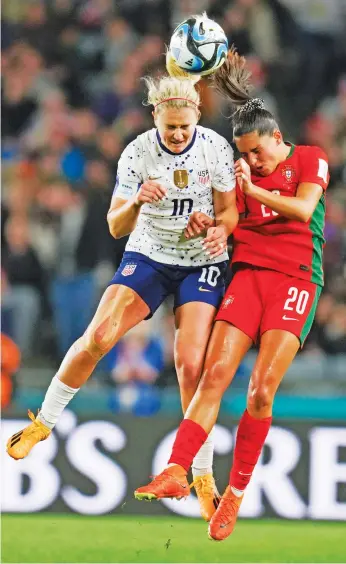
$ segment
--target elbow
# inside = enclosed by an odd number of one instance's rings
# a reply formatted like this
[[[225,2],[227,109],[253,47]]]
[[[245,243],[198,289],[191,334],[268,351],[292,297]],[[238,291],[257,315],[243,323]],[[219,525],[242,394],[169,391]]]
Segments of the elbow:
[[[303,210],[299,215],[297,219],[301,222],[304,223],[308,223],[311,218],[312,213],[308,210]]]
[[[116,239],[120,238],[120,234],[117,231],[115,227],[114,223],[113,223],[109,221],[108,222],[109,231],[111,235],[114,239]]]

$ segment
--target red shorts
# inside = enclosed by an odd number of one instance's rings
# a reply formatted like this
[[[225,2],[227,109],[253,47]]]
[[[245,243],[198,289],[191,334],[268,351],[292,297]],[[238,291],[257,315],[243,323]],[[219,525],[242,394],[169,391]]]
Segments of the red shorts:
[[[223,320],[232,324],[250,337],[256,343],[263,333],[272,329],[279,329],[289,331],[298,337],[302,346],[311,328],[322,288],[312,282],[290,276],[286,274],[263,268],[251,266],[243,266],[236,272],[227,290],[215,320]]]

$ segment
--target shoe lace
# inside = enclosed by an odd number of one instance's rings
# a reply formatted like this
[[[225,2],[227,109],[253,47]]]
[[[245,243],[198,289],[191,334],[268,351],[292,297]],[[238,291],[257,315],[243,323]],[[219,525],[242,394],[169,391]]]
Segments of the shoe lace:
[[[232,498],[231,498],[225,497],[227,498],[222,498],[218,510],[221,517],[221,521],[225,523],[227,523],[232,520],[233,516],[237,514],[239,507],[236,501]]]
[[[215,487],[214,480],[211,478],[207,476],[197,476],[190,485],[190,488],[194,487],[197,493],[200,493],[202,496],[206,497],[213,498],[215,494]]]
[[[30,420],[34,423],[34,425],[31,430],[27,432],[27,436],[37,432],[37,430],[40,430],[43,434],[45,436],[47,435],[43,430],[40,424],[36,419],[35,415],[29,410],[28,411],[28,416]]]
[[[30,420],[31,418],[31,421],[35,423],[36,422],[35,419],[36,421],[35,415],[30,411],[32,410],[28,410],[28,416]]]

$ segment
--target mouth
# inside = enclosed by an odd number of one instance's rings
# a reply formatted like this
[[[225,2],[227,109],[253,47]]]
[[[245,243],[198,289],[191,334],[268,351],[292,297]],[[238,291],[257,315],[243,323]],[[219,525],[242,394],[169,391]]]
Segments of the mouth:
[[[172,141],[171,140],[171,144],[175,151],[178,151],[184,148],[186,143],[185,142],[185,141],[180,142]]]
[[[260,165],[262,166],[257,166],[255,169],[255,174],[263,176],[265,176],[269,174],[268,170],[266,166],[267,165]]]

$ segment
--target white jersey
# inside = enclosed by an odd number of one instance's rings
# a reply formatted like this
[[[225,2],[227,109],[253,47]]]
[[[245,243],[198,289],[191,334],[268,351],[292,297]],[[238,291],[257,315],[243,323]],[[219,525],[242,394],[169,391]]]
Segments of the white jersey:
[[[234,190],[235,186],[233,151],[228,142],[214,131],[198,125],[191,142],[181,154],[174,154],[162,144],[158,131],[154,128],[138,136],[123,152],[119,161],[116,184],[114,194],[121,199],[128,199],[136,194],[142,183],[150,179],[155,180],[167,189],[166,199],[151,204],[147,203],[142,205],[135,229],[131,234],[126,247],[126,251],[139,252],[161,263],[182,266],[198,266],[218,263],[228,259],[227,251],[215,259],[209,259],[202,247],[202,236],[191,239],[185,239],[184,232],[190,213],[197,211],[202,212],[213,218],[215,217],[213,203],[213,189],[223,192]]]

